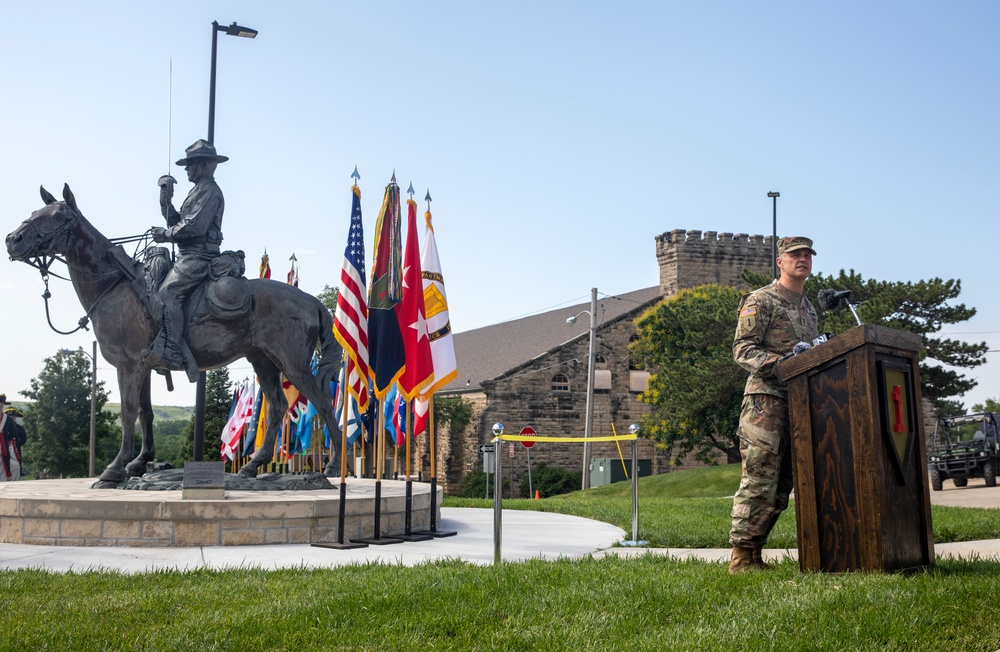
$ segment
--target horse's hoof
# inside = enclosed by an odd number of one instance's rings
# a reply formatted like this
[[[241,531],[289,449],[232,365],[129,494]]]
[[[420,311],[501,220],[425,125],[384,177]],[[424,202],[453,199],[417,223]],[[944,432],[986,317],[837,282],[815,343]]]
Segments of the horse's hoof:
[[[247,465],[243,466],[238,473],[241,477],[250,478],[256,478],[258,474],[257,469],[248,463]]]
[[[120,483],[116,482],[110,482],[99,479],[91,485],[91,489],[117,489]]]
[[[104,470],[104,472],[100,475],[99,480],[115,484],[123,482],[126,478],[125,474],[122,470],[115,468],[109,467]]]
[[[136,459],[126,465],[125,469],[128,477],[140,477],[147,472],[146,462],[140,459]]]

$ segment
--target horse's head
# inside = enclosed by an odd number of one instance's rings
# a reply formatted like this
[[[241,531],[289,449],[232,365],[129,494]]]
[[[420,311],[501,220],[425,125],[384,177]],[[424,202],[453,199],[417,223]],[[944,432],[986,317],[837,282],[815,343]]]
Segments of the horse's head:
[[[57,201],[44,187],[40,188],[42,198],[46,206],[36,211],[15,230],[6,237],[7,252],[12,260],[27,261],[33,258],[63,254],[68,250],[72,239],[72,232],[81,216],[74,196],[67,183],[63,190],[63,202]]]

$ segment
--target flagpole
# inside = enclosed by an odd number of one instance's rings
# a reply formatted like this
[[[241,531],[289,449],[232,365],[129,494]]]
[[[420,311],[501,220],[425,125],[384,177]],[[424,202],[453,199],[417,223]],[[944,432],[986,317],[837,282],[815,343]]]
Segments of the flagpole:
[[[405,444],[406,486],[405,499],[404,534],[400,537],[405,541],[423,541],[432,539],[433,535],[428,532],[412,532],[412,507],[413,485],[410,472],[410,441],[412,434],[412,401],[405,401],[406,408],[405,423],[406,421]]]
[[[362,543],[374,545],[386,545],[404,542],[399,538],[381,536],[381,482],[385,464],[379,462],[384,459],[385,419],[384,412],[380,408],[379,412],[380,428],[377,429],[380,434],[376,441],[376,448],[380,450],[380,454],[377,454],[376,465],[378,470],[375,481],[374,532],[371,538],[352,539],[352,543]]]
[[[457,531],[449,531],[439,530],[437,526],[437,477],[436,454],[436,427],[434,417],[434,391],[429,392],[428,408],[429,412],[428,419],[428,430],[430,465],[430,505],[431,509],[430,522],[430,532],[435,538],[440,538],[457,535]],[[429,239],[433,233],[431,209],[431,198],[428,187],[424,200],[428,203],[425,215],[426,229],[426,234]],[[431,248],[434,253],[433,259],[436,260],[436,243],[434,246],[425,248],[425,253]],[[433,271],[440,274],[440,268],[439,263]],[[422,263],[422,277],[425,270]],[[435,374],[439,370],[435,369]]]
[[[313,544],[314,546],[319,547],[338,549],[355,549],[367,547],[367,543],[352,540],[347,542],[344,535],[346,515],[346,456],[348,412],[348,402],[350,395],[345,391],[348,380],[346,372],[347,358],[346,351],[343,351],[344,379],[343,385],[340,389],[343,403],[342,414],[342,421],[341,472],[339,490],[338,520],[337,541],[333,543]],[[331,436],[331,456],[333,453],[333,440]]]

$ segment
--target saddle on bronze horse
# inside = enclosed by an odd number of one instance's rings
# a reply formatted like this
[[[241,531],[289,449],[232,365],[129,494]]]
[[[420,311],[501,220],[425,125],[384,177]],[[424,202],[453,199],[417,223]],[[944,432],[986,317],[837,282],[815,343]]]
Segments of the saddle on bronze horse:
[[[245,277],[244,251],[224,251],[211,261],[208,278],[191,294],[184,307],[184,324],[189,324],[194,320],[209,316],[224,320],[238,319],[247,315],[252,308],[252,295],[249,282]],[[158,293],[159,288],[173,266],[169,249],[162,247],[150,247],[145,251],[143,263],[131,261],[127,270],[133,279],[133,287],[154,319],[162,314],[163,306]],[[167,335],[161,324],[161,330],[147,351],[160,360],[168,340]],[[153,366],[160,371],[168,371],[172,368],[164,361]],[[197,369],[188,369],[188,377],[193,382],[197,381]],[[124,265],[127,254],[123,251],[117,257]],[[184,335],[178,339],[186,349],[186,326]],[[191,359],[189,349],[184,356]]]

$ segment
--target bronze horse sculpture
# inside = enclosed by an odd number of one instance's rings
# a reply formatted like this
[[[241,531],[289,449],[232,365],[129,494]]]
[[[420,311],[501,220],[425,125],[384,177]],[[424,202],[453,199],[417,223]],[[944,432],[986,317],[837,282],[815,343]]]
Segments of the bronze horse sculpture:
[[[99,477],[102,481],[113,484],[146,472],[146,463],[154,460],[153,419],[150,391],[152,365],[143,362],[141,352],[159,331],[122,264],[122,252],[83,217],[67,184],[60,202],[42,187],[41,194],[46,206],[36,211],[5,239],[10,258],[31,264],[31,260],[62,256],[69,269],[70,280],[92,324],[103,358],[116,368],[121,402],[122,443],[119,453]],[[333,444],[327,470],[335,469],[340,439],[329,386],[341,363],[340,349],[332,333],[332,317],[321,301],[290,285],[266,279],[249,280],[252,295],[251,312],[241,319],[219,319],[206,314],[191,320],[187,333],[189,348],[201,370],[218,368],[244,357],[252,364],[269,405],[287,405],[280,378],[281,373],[314,404],[330,430]],[[270,461],[284,410],[269,410],[265,442],[239,473],[253,478],[259,468]],[[142,450],[133,458],[134,428],[138,416],[142,435]],[[311,374],[310,363],[318,341],[321,357],[317,375]]]

